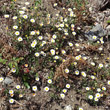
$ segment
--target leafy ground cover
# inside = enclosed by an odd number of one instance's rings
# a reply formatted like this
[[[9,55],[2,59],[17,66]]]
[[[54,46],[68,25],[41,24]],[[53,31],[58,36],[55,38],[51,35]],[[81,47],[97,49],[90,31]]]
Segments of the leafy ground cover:
[[[21,5],[17,5],[17,1],[13,0],[14,1],[8,1],[10,5],[3,6],[1,10],[1,18],[4,19],[6,26],[6,35],[1,34],[2,37],[0,41],[0,63],[1,72],[0,76],[1,102],[1,108],[4,110],[19,110],[17,109],[24,110],[89,110],[87,109],[94,110],[92,109],[101,110],[109,109],[110,103],[109,99],[110,89],[110,68],[109,41],[106,37],[98,36],[94,34],[92,37],[93,41],[89,41],[85,34],[85,26],[91,26],[91,28],[95,25],[97,25],[91,15],[87,7],[87,1],[82,0],[66,1],[56,1],[51,3],[53,8],[50,9],[51,6],[47,8],[45,8],[42,1],[33,0],[32,2],[25,2]],[[55,10],[52,13],[51,10],[53,9]],[[1,68],[6,69],[5,71]]]

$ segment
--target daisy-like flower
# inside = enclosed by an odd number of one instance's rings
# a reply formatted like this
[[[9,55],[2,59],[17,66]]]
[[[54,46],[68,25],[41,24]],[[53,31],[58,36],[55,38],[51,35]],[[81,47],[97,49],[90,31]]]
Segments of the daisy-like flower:
[[[104,65],[100,63],[99,66],[99,68],[102,68],[103,66]]]
[[[70,42],[68,43],[70,47],[74,46],[72,45],[74,44]]]
[[[57,37],[55,34],[51,37],[54,39],[58,38]]]
[[[67,89],[63,89],[62,91],[63,93],[67,93]]]
[[[9,18],[9,15],[7,14],[4,15],[5,18]]]
[[[109,81],[108,79],[107,84],[110,85],[110,80]]]
[[[77,43],[74,44],[76,45],[74,46],[79,47],[79,44]]]
[[[38,81],[41,79],[38,77],[36,77],[35,80]]]
[[[53,49],[50,50],[51,55],[55,55],[55,50]]]
[[[69,20],[66,18],[65,17],[64,22],[67,22]]]
[[[76,26],[73,24],[71,24],[71,27],[74,28]]]
[[[80,106],[78,110],[85,110],[81,107]]]
[[[57,3],[53,3],[55,4],[52,6],[56,7],[57,5]]]
[[[60,96],[63,100],[65,98],[65,94],[63,93],[61,93]]]
[[[30,18],[30,22],[34,23],[35,21],[36,20],[32,18],[31,20]]]
[[[95,63],[93,62],[90,63],[92,64],[90,65],[95,66]]]
[[[35,31],[31,31],[30,34],[31,35],[35,35]]]
[[[42,21],[39,25],[42,27],[44,25]]]
[[[102,90],[106,91],[106,87],[102,87]]]
[[[101,89],[99,88],[97,88],[97,92],[101,92]]]
[[[27,15],[23,15],[23,18],[26,19],[29,17]]]
[[[68,8],[68,11],[71,12],[73,10],[70,8]]]
[[[100,96],[100,93],[96,93],[95,96],[95,97],[100,98],[101,94]]]
[[[86,87],[86,90],[89,91],[90,89],[90,87]]]
[[[22,7],[22,10],[26,10],[26,7]]]
[[[73,17],[74,14],[72,10],[70,13],[70,17]]]
[[[13,20],[17,19],[17,16],[13,16],[12,20],[13,18]]]
[[[81,57],[79,55],[75,57],[76,60],[80,60]]]
[[[76,33],[76,32],[72,32],[72,33],[75,37]]]
[[[39,29],[38,31],[37,29],[36,34],[39,35],[40,33]]]
[[[56,59],[56,60],[60,58],[60,57],[56,55],[55,57],[54,55],[54,59]]]
[[[25,5],[29,5],[30,3],[29,2],[25,2]]]
[[[85,77],[86,77],[86,73],[85,72],[81,72],[82,76]]]
[[[69,73],[69,69],[67,68],[63,71],[65,71],[65,73]]]
[[[62,27],[63,29],[64,25],[63,23],[59,25],[61,26],[59,27]]]
[[[35,54],[36,57],[39,57],[40,55],[37,51]]]
[[[12,67],[11,72],[15,73],[17,71],[15,70],[17,69],[13,68]]]
[[[52,79],[48,79],[47,81],[50,85],[52,83]]]
[[[68,88],[70,88],[70,84],[66,84],[66,88],[70,89]]]
[[[88,97],[91,101],[93,99],[93,95],[89,95]]]
[[[93,75],[91,75],[91,79],[95,79],[95,76]]]
[[[94,35],[93,38],[95,41],[97,38],[97,36]]]
[[[13,26],[13,29],[18,29],[18,26],[14,25],[16,26]]]
[[[18,37],[18,41],[23,41],[23,38],[22,37]]]
[[[38,39],[41,40],[44,38],[41,36],[39,36]]]
[[[19,98],[22,98],[23,96],[23,94],[19,94]]]
[[[51,42],[54,43],[55,43],[55,41],[52,37],[51,39]]]
[[[49,87],[46,86],[44,89],[44,91],[48,92],[49,91]]]
[[[26,11],[19,11],[19,12],[22,16],[25,12]]]
[[[20,85],[16,85],[16,89],[20,89],[21,88]]]
[[[64,50],[60,51],[63,53],[61,54],[66,54],[66,51]]]
[[[37,40],[35,40],[31,43],[31,47],[35,47],[37,43]]]
[[[16,36],[20,35],[20,33],[21,32],[17,31],[15,33]]]
[[[101,47],[99,48],[97,49],[101,51],[104,49]]]
[[[77,62],[75,62],[72,64],[77,65]]]
[[[3,82],[4,78],[2,77],[0,77],[0,82]]]
[[[99,100],[96,96],[94,99],[96,102],[99,101]]]
[[[13,90],[9,90],[9,94],[14,94],[14,91]]]
[[[32,89],[33,91],[37,91],[37,86],[33,86]]]
[[[75,72],[75,75],[79,75],[79,71],[77,69]]]
[[[66,36],[70,34],[67,32],[64,33]]]
[[[10,98],[12,99],[9,99],[9,103],[13,104],[14,103],[14,99]]]

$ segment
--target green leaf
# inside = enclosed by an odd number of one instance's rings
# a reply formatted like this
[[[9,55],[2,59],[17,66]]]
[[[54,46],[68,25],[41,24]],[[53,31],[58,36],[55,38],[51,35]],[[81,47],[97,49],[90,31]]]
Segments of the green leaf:
[[[30,89],[30,85],[26,82],[24,82],[24,84],[26,87],[26,88]]]

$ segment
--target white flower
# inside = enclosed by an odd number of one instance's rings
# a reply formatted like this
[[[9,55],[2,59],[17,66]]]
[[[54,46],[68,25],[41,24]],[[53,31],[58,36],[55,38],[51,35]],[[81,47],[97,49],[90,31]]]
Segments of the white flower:
[[[67,67],[65,70],[65,73],[69,73],[69,69]]]
[[[102,90],[99,88],[97,88],[97,92],[100,92]]]
[[[97,38],[97,36],[94,35],[93,38],[95,41]]]
[[[83,110],[83,108],[79,107],[79,109],[77,110]]]
[[[15,70],[17,69],[13,68],[12,67],[11,72],[15,73],[17,71]]]
[[[54,56],[54,59],[57,59],[55,60],[59,59],[59,56],[55,55],[57,56]]]
[[[76,32],[72,32],[72,33],[75,37],[76,33]]]
[[[101,51],[104,49],[101,47],[99,48],[97,49]]]
[[[38,31],[37,29],[36,34],[39,35],[40,33],[39,29]]]
[[[100,98],[101,94],[100,96],[100,93],[96,93],[95,96],[95,97]]]
[[[66,19],[65,17],[64,22],[67,22],[67,18]]]
[[[110,85],[110,80],[109,81],[108,79],[107,84]]]
[[[51,37],[54,39],[58,38],[57,37],[55,34]]]
[[[103,89],[105,92],[106,88],[107,87],[102,87],[102,91]]]
[[[57,3],[53,3],[55,4],[52,6],[56,7],[57,5]]]
[[[14,99],[10,98],[12,99],[9,99],[9,103],[14,103]]]
[[[35,80],[38,81],[41,79],[38,77],[36,77]]]
[[[67,36],[68,34],[69,36],[68,32],[63,33]]]
[[[69,9],[67,10],[71,12],[73,10],[71,8],[67,8]]]
[[[23,11],[19,11],[19,12],[22,16],[25,12]]]
[[[23,18],[26,19],[29,17],[27,15],[23,15]]]
[[[52,83],[52,79],[48,79],[47,83],[48,82],[50,85]]]
[[[49,91],[49,87],[46,86],[44,89],[44,91],[48,92]]]
[[[59,27],[62,27],[63,29],[64,25],[63,23],[59,25],[61,26]]]
[[[95,76],[91,75],[91,78],[94,79],[95,79]]]
[[[102,68],[103,66],[103,64],[99,64],[99,68]]]
[[[22,10],[26,10],[26,7],[22,7]]]
[[[60,51],[63,53],[61,54],[66,54],[66,51],[64,50]]]
[[[70,13],[71,18],[72,17],[73,17],[74,14],[72,10]]]
[[[73,24],[71,24],[71,27],[74,28],[76,26]]]
[[[16,26],[13,26],[13,29],[18,29],[18,26],[14,25]]]
[[[37,51],[35,54],[36,57],[39,57],[40,55]]]
[[[30,34],[31,35],[35,35],[35,31],[31,31]]]
[[[75,57],[76,60],[80,60],[81,57],[79,55]]]
[[[60,96],[63,100],[65,98],[65,94],[63,93],[61,93]]]
[[[14,20],[17,19],[17,16],[13,16],[12,20],[13,18]]]
[[[90,65],[95,66],[95,63],[93,62],[90,63],[92,64]]]
[[[29,2],[25,2],[25,5],[29,5],[30,3]]]
[[[86,87],[86,90],[89,91],[90,89],[90,87]]]
[[[14,91],[13,90],[9,90],[9,94],[14,94]]]
[[[16,85],[16,89],[20,89],[20,85]]]
[[[5,18],[9,18],[9,15],[7,14],[4,15]]]
[[[0,77],[0,82],[3,82],[4,78],[2,77]]]
[[[30,22],[34,23],[35,21],[35,19],[30,19]]]
[[[54,43],[55,43],[55,41],[52,37],[51,39],[51,42]]]
[[[22,37],[18,37],[18,41],[23,41],[23,38]]]
[[[67,89],[63,89],[62,91],[63,93],[67,93]]]
[[[33,86],[32,89],[33,91],[37,91],[37,86]]]
[[[94,99],[96,102],[99,101],[99,100],[96,96]]]
[[[77,65],[77,62],[75,62],[72,64]]]
[[[77,69],[75,72],[76,75],[79,75],[79,71]]]
[[[86,73],[85,72],[81,72],[82,76],[85,77],[86,77]]]
[[[70,84],[66,84],[66,88],[70,88]]]
[[[23,96],[23,94],[19,94],[19,97],[22,98]]]
[[[89,95],[88,97],[90,100],[93,99],[93,95]]]
[[[72,45],[74,44],[70,42],[68,43],[70,47],[74,46]]]
[[[55,50],[53,49],[50,50],[51,54],[51,55],[55,55]]]
[[[16,30],[15,35],[19,36],[17,35],[20,35],[20,33],[21,32],[17,31]]]
[[[39,36],[38,39],[41,40],[44,38],[41,36]]]
[[[78,47],[80,45],[77,43],[75,43],[75,46]]]
[[[31,43],[31,47],[35,47],[37,43],[37,41],[35,40]]]

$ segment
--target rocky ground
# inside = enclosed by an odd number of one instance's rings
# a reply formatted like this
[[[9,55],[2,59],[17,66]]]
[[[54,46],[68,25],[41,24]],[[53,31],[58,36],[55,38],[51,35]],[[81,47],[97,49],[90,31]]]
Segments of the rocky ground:
[[[0,85],[0,110],[75,110],[76,107],[79,106],[83,107],[84,110],[109,110],[110,108],[107,106],[101,106],[93,107],[88,104],[84,99],[83,101],[83,95],[80,94],[80,95],[75,92],[74,90],[70,90],[64,100],[58,100],[60,101],[54,100],[49,95],[49,93],[44,92],[42,87],[41,89],[36,96],[33,96],[30,90],[26,90],[24,86],[23,87],[25,92],[27,92],[27,95],[23,97],[26,99],[21,100],[14,105],[10,105],[6,100],[3,94],[4,88],[6,87],[10,88],[14,88],[14,85],[18,84],[19,79],[14,78],[10,75],[5,78],[3,85]],[[99,36],[103,37],[103,36],[107,37],[108,41],[110,38],[110,23],[107,23],[108,20],[110,20],[110,10],[107,6],[107,8],[103,8],[103,11],[98,11],[94,6],[93,8],[92,0],[88,1],[90,2],[88,6],[91,13],[91,16],[96,20],[95,25],[93,28],[85,26],[85,36],[91,41],[93,41],[94,40],[90,37],[94,34],[92,33],[96,33]],[[1,12],[0,21],[0,42],[4,43],[2,44],[10,46],[12,42],[11,41],[11,37],[10,39],[7,35],[7,23],[3,17]],[[59,6],[58,9],[54,9],[52,5],[54,1],[52,0],[43,0],[42,2],[46,9],[47,10],[54,15],[54,14],[58,13],[59,8],[60,10]],[[7,74],[9,70],[9,69],[6,65],[0,64],[0,74]],[[16,1],[18,7],[24,4],[25,1],[19,0],[20,1]],[[52,93],[50,90],[50,94]],[[6,5],[8,5],[7,3]],[[3,41],[5,42],[2,42]]]

